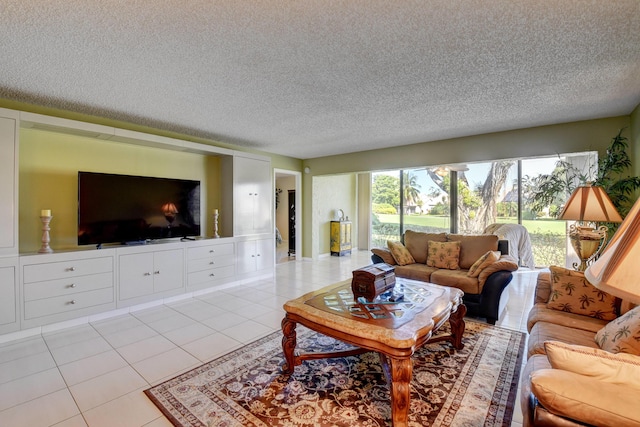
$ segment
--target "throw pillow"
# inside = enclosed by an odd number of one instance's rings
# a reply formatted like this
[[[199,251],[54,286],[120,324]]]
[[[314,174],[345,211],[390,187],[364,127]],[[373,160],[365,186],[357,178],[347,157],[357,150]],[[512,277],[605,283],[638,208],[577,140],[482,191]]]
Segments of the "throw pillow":
[[[629,353],[640,356],[640,306],[638,306],[616,319],[610,322],[596,333],[595,340],[599,347],[607,351],[614,353]]]
[[[546,354],[552,368],[564,370],[591,377],[597,380],[626,386],[640,390],[640,382],[633,380],[640,377],[640,357],[623,353],[614,354],[604,350],[554,341],[546,341],[544,345]]]
[[[583,272],[576,271],[556,266],[551,266],[551,293],[549,301],[546,303],[548,308],[592,317],[604,320],[614,320],[617,316],[616,301],[615,297],[594,287],[585,278]]]
[[[428,241],[428,252],[426,265],[430,267],[440,268],[454,270],[459,269],[460,242],[442,242]]]
[[[467,273],[468,277],[478,277],[482,270],[494,262],[496,262],[500,257],[500,251],[488,251],[478,259],[469,269]]]
[[[415,260],[406,248],[401,242],[397,241],[392,241],[387,241],[387,245],[391,253],[397,264],[401,266],[415,263]]]

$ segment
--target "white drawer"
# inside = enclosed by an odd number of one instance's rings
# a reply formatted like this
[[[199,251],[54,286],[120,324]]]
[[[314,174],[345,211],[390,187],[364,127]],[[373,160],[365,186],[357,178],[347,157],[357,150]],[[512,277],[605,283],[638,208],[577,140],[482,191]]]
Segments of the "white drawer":
[[[88,275],[113,271],[113,257],[104,257],[102,258],[95,258],[56,262],[37,264],[25,265],[23,271],[23,279],[24,283],[43,281]]]
[[[234,243],[227,243],[225,244],[211,245],[207,246],[192,248],[188,248],[188,258],[189,260],[208,257],[214,255],[214,256],[223,255],[234,255]]]
[[[24,307],[24,319],[30,319],[62,313],[67,313],[86,308],[110,303],[114,301],[114,293],[112,288],[105,288],[91,291],[77,293],[70,295],[61,296],[25,302]]]
[[[235,255],[217,255],[205,258],[189,260],[188,265],[188,271],[189,273],[208,269],[234,265],[235,261]]]
[[[29,301],[66,295],[93,290],[113,287],[113,272],[69,278],[30,283],[24,283],[24,300]]]
[[[233,265],[229,266],[212,269],[189,273],[188,278],[188,286],[192,286],[197,285],[208,282],[214,283],[215,281],[233,276],[235,272],[235,269]]]

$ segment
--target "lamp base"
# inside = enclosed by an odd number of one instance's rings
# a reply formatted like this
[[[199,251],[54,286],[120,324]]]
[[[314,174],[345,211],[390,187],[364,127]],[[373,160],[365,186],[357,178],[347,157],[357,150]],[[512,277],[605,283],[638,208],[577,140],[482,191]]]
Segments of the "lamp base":
[[[584,271],[588,266],[599,254],[603,248],[606,240],[608,228],[605,226],[601,226],[596,229],[587,226],[571,225],[570,228],[569,237],[573,247],[580,260],[580,263],[573,263],[573,268],[579,271]]]

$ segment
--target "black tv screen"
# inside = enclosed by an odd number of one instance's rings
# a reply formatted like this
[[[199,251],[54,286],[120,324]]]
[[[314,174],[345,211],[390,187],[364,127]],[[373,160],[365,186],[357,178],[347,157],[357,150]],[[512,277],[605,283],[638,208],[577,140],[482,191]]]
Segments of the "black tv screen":
[[[143,242],[149,240],[200,235],[200,181],[86,172],[79,171],[78,176],[78,245],[113,243]]]

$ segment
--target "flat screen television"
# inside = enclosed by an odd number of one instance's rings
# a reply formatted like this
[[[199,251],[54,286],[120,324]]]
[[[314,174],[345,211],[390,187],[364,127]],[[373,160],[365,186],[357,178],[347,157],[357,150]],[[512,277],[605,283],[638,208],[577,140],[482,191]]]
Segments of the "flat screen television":
[[[88,172],[78,171],[78,245],[117,243],[143,243],[150,240],[200,235],[200,181]]]

